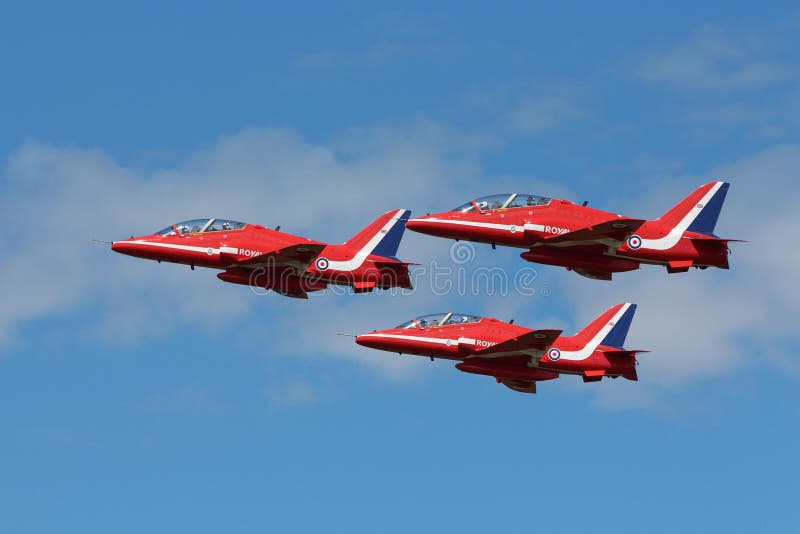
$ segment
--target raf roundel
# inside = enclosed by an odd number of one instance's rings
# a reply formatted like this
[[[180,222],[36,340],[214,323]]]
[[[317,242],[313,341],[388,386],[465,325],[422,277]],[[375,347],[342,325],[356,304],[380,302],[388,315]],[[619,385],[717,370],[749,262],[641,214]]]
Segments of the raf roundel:
[[[635,250],[639,249],[642,245],[642,240],[640,236],[634,234],[627,238],[627,244],[630,249]]]
[[[561,356],[560,350],[556,348],[552,348],[548,350],[547,354],[549,359],[553,361],[557,361]]]
[[[324,271],[328,269],[329,265],[329,261],[325,258],[321,257],[316,260],[315,264],[316,268],[320,271]]]

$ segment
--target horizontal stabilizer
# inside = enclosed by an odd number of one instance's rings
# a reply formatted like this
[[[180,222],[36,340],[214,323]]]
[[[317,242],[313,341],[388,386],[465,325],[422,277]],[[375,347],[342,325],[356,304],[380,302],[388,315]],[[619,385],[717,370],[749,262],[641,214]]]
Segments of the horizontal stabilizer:
[[[712,241],[727,242],[747,242],[746,240],[727,238],[720,238],[716,236],[712,235],[702,234],[698,234],[688,238],[694,241]]]
[[[385,266],[388,267],[405,267],[423,265],[415,262],[404,262],[397,260],[393,260],[388,258],[384,258],[384,259],[372,261],[376,266],[381,267]]]
[[[608,356],[627,356],[634,357],[638,354],[647,353],[652,352],[648,350],[627,350],[621,349],[619,350],[603,350],[603,353]]]

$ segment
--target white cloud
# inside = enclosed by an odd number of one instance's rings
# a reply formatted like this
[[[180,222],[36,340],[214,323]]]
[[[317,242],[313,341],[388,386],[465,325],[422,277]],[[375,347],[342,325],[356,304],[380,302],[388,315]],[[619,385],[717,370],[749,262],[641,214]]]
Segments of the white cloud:
[[[567,124],[590,118],[592,114],[583,104],[584,89],[580,84],[567,82],[548,82],[536,81],[528,82],[498,84],[487,87],[474,87],[462,94],[462,105],[473,113],[486,113],[495,124],[493,130],[502,132],[506,135],[536,135]]]
[[[139,406],[142,410],[153,412],[179,414],[218,415],[225,413],[225,407],[219,402],[211,397],[204,389],[197,385],[188,385],[169,392],[154,394],[143,401]]]
[[[318,387],[312,385],[304,381],[292,381],[292,382],[273,385],[265,389],[265,393],[271,407],[282,408],[313,404],[319,400],[319,396]]]
[[[296,60],[297,65],[304,68],[335,69],[354,67],[382,65],[404,59],[420,52],[418,47],[408,43],[385,41],[379,41],[361,50],[347,51],[335,49],[328,49],[303,55]]]
[[[797,207],[800,203],[800,191],[795,182],[796,170],[800,164],[800,146],[785,146],[771,149],[715,169],[706,174],[709,179],[724,178],[732,183],[716,232],[723,237],[746,239],[748,243],[732,243],[731,270],[692,271],[684,274],[667,275],[662,268],[643,266],[640,271],[615,275],[614,284],[603,284],[575,278],[568,280],[567,295],[576,311],[575,329],[587,322],[604,308],[622,300],[630,300],[640,305],[629,334],[627,347],[653,350],[639,357],[640,385],[652,388],[657,397],[648,399],[647,405],[659,404],[658,396],[665,397],[668,391],[688,383],[739,373],[755,366],[770,365],[777,366],[796,379],[800,374],[794,355],[800,346],[800,335],[796,319],[800,310],[800,288],[795,281],[800,268],[800,253],[786,240],[800,231]],[[676,179],[642,200],[633,199],[623,212],[654,218],[703,181]],[[599,401],[604,407],[633,405],[640,402],[638,394],[614,393],[612,403],[604,390]]]
[[[638,68],[638,75],[645,82],[656,85],[663,84],[682,90],[725,91],[740,89],[759,88],[797,80],[800,75],[800,69],[793,65],[789,65],[762,57],[760,37],[752,34],[741,34],[731,37],[718,27],[707,25],[699,28],[686,40],[665,51],[653,51],[644,56]]]
[[[91,242],[91,238],[114,239],[151,232],[178,220],[212,215],[271,225],[281,224],[285,231],[332,242],[342,242],[386,209],[414,206],[416,197],[449,195],[456,185],[472,179],[470,167],[457,164],[459,158],[443,159],[436,143],[414,142],[412,134],[403,142],[375,140],[366,152],[342,161],[332,149],[308,143],[290,131],[252,129],[222,139],[214,146],[194,153],[173,168],[144,172],[123,166],[101,151],[54,147],[30,142],[14,153],[5,167],[0,207],[15,227],[0,238],[6,252],[0,260],[0,289],[7,304],[0,309],[0,347],[8,347],[17,340],[17,327],[35,320],[70,314],[88,305],[87,320],[79,332],[84,338],[113,343],[138,343],[144,339],[163,336],[182,326],[202,324],[205,331],[228,326],[263,302],[246,290],[219,282],[212,271],[153,263],[113,254],[108,248]]]
[[[239,348],[269,355],[337,356],[349,359],[394,380],[416,379],[425,367],[420,359],[373,351],[354,345],[352,338],[335,335],[388,327],[420,314],[446,310],[486,313],[525,324],[525,310],[537,306],[537,326],[557,326],[571,332],[615,302],[631,299],[641,305],[630,334],[630,346],[655,351],[641,357],[642,385],[664,392],[681,384],[741,371],[752,365],[775,365],[798,377],[800,370],[790,355],[797,346],[796,318],[800,307],[800,288],[794,281],[800,269],[800,252],[785,243],[800,230],[796,209],[800,199],[794,176],[800,165],[800,146],[778,147],[712,170],[707,178],[727,177],[733,184],[717,229],[723,236],[747,239],[750,243],[733,245],[732,270],[669,275],[654,267],[618,275],[614,284],[585,280],[556,268],[535,266],[541,275],[535,286],[542,290],[554,281],[566,287],[548,299],[513,296],[496,300],[442,296],[423,284],[413,296],[370,295],[328,295],[301,302],[272,295],[258,297],[245,288],[219,283],[212,271],[157,264],[120,256],[90,242],[90,237],[115,238],[151,231],[183,218],[217,215],[267,224],[282,224],[285,230],[331,241],[343,240],[384,210],[397,207],[441,209],[488,190],[475,179],[479,171],[475,161],[458,153],[459,146],[473,146],[444,128],[422,124],[420,136],[378,127],[370,144],[345,150],[310,144],[291,132],[276,130],[247,130],[196,153],[173,168],[144,173],[121,165],[100,151],[55,148],[30,142],[7,163],[0,206],[16,226],[1,237],[6,253],[0,260],[0,291],[8,304],[0,309],[0,345],[7,347],[18,339],[18,326],[61,315],[86,318],[79,332],[84,342],[133,344],[202,324],[203,333],[236,334]],[[656,217],[703,180],[681,176],[666,180],[644,198],[632,199],[618,210],[635,216]],[[436,260],[449,265],[449,242],[411,233],[404,240],[399,256],[416,261]],[[528,266],[512,251],[482,249],[473,267],[499,262],[517,270]],[[504,189],[529,189],[551,195],[563,185],[503,176]],[[566,326],[547,309],[566,300],[575,312]],[[754,342],[770,349],[754,364],[750,352]],[[626,395],[615,393],[613,399],[597,400],[606,407],[620,405]],[[368,132],[354,132],[353,139],[368,137]]]
[[[537,97],[525,96],[516,107],[505,114],[505,120],[510,129],[517,133],[540,133],[564,123],[588,117],[588,111],[561,97]]]

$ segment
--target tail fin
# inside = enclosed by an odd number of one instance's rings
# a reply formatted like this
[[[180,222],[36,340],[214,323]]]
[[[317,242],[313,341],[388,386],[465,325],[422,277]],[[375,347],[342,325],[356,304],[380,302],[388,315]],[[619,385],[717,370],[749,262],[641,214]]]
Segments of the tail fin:
[[[601,345],[622,349],[636,309],[638,305],[626,302],[615,305],[607,310],[574,336],[576,340],[584,342],[584,346],[594,348]]]
[[[698,188],[658,219],[662,223],[671,229],[679,228],[681,232],[688,231],[696,232],[713,236],[714,229],[730,184],[726,182],[717,181],[708,183]]]
[[[394,259],[405,230],[406,222],[410,216],[410,210],[399,209],[390,211],[382,215],[343,244],[353,249],[380,256]]]

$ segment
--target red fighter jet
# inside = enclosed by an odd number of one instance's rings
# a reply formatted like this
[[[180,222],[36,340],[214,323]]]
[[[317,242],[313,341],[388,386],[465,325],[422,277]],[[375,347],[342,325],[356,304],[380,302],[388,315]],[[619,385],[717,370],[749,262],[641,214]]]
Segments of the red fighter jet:
[[[520,256],[532,262],[561,266],[592,279],[611,280],[613,273],[638,269],[642,263],[664,265],[669,273],[686,272],[691,267],[703,269],[710,267],[728,268],[728,243],[735,240],[718,238],[713,232],[729,186],[727,182],[711,182],[700,187],[658,219],[652,220],[634,219],[561,200],[526,194],[503,194],[479,198],[448,212],[430,215],[410,220],[407,225],[409,229],[435,236],[529,249]]]
[[[154,234],[113,242],[110,247],[117,252],[146,259],[184,264],[224,270],[216,276],[226,282],[254,286],[271,290],[289,297],[308,298],[307,292],[323,290],[330,284],[352,286],[355,292],[367,292],[377,288],[411,288],[408,272],[409,263],[402,262],[395,257],[411,211],[401,209],[387,212],[345,243],[338,245],[331,245],[281,232],[258,225],[213,218],[193,220],[174,224]]]
[[[385,351],[462,361],[454,366],[461,371],[495,377],[497,382],[519,392],[536,393],[536,382],[558,378],[560,374],[582,375],[584,383],[600,381],[604,376],[615,378],[622,376],[630,380],[637,380],[636,365],[636,354],[647,351],[623,349],[623,345],[636,309],[636,304],[622,303],[609,309],[574,336],[561,336],[562,330],[533,330],[495,319],[454,313],[435,314],[416,318],[392,329],[373,332],[357,336],[355,341],[360,345]]]

